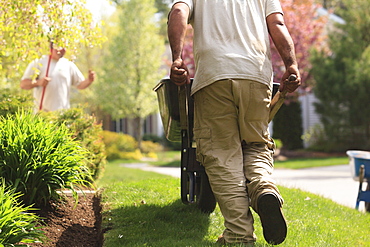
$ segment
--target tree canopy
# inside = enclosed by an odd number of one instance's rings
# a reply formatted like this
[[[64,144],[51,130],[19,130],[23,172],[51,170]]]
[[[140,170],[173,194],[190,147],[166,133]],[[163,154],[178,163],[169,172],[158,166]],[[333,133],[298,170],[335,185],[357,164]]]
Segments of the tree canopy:
[[[345,20],[345,24],[338,24],[335,29],[330,33],[329,44],[330,51],[318,50],[312,60],[313,66],[312,71],[316,81],[314,92],[320,102],[316,104],[316,110],[321,117],[327,141],[331,143],[330,149],[343,151],[350,148],[365,149],[370,149],[370,108],[365,105],[369,102],[370,81],[370,2],[367,0],[342,0],[343,6],[335,12]]]
[[[48,54],[50,41],[54,42],[56,46],[62,46],[68,49],[68,55],[72,57],[79,53],[80,45],[95,46],[100,44],[105,40],[101,33],[100,24],[94,22],[90,11],[85,8],[85,0],[66,1],[68,0],[55,0],[51,1],[47,0],[2,0],[0,4],[0,76],[0,87],[9,87],[20,79],[24,69],[30,61],[38,57],[43,54]]]
[[[163,62],[164,46],[164,38],[159,35],[159,27],[154,18],[157,11],[154,5],[154,0],[131,0],[122,2],[117,8],[118,14],[118,18],[117,22],[112,22],[110,28],[115,30],[109,42],[109,52],[104,59],[103,72],[100,82],[94,88],[96,92],[97,100],[100,108],[111,115],[113,119],[125,118],[142,119],[158,110],[157,101],[156,96],[153,89],[157,82],[165,75],[165,71],[161,72],[160,68]]]

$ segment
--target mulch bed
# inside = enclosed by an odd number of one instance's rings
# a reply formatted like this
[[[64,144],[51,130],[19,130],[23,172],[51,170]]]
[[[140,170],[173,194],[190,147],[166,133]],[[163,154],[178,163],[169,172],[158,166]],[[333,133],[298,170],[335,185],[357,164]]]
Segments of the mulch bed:
[[[77,206],[76,206],[73,197],[68,196],[65,202],[59,203],[52,203],[49,205],[42,208],[36,213],[44,218],[46,226],[42,229],[45,233],[47,240],[45,243],[34,243],[28,245],[42,247],[101,247],[103,242],[103,236],[101,228],[101,212],[100,197],[93,193],[87,193],[84,195],[80,195]]]

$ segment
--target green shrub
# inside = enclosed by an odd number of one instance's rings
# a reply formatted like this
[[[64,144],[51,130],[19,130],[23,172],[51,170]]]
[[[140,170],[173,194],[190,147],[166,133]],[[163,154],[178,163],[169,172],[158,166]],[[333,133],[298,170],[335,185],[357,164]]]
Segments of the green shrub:
[[[148,153],[144,155],[148,158],[149,158],[153,159],[158,160],[158,156],[157,153],[151,152]]]
[[[276,148],[276,149],[280,149],[284,146],[283,145],[280,139],[274,139],[275,144]]]
[[[0,116],[14,115],[19,109],[25,109],[27,110],[32,109],[33,105],[32,97],[28,94],[27,95],[23,95],[15,94],[9,91],[10,90],[3,89],[0,95]]]
[[[87,165],[92,173],[92,178],[97,179],[104,168],[104,164],[106,163],[104,142],[103,144],[100,134],[102,130],[101,124],[97,124],[95,118],[89,115],[84,113],[82,108],[72,108],[66,110],[50,112],[41,112],[41,115],[45,117],[50,121],[57,123],[58,125],[65,124],[68,126],[72,133],[73,138],[81,142],[81,145],[90,152],[88,159]],[[0,115],[2,116],[13,115],[21,109],[33,109],[34,104],[30,94],[17,94],[13,93],[8,90],[3,90],[0,96]]]
[[[14,193],[14,191],[6,187],[3,179],[1,179],[0,182],[0,246],[25,246],[17,243],[31,243],[39,241],[41,242],[44,238],[43,232],[37,227],[40,218],[35,214],[30,212],[34,209],[29,206],[28,207],[22,206],[18,199],[22,195],[19,193]]]
[[[126,153],[135,152],[137,148],[137,143],[135,139],[131,136],[126,134],[119,133],[108,131],[103,131],[102,134],[104,143],[106,148],[106,152],[107,158],[108,160],[121,159],[124,155],[121,153]]]
[[[164,136],[161,137],[153,134],[144,134],[143,139],[143,141],[150,141],[156,143],[158,143],[162,145],[162,149],[176,150],[181,151],[181,142],[174,142],[167,140],[168,139]]]
[[[306,140],[308,147],[307,149],[314,151],[324,151],[328,152],[333,151],[327,148],[331,146],[330,144],[327,140],[323,126],[320,124],[314,124],[316,125],[310,127],[302,137],[305,142]]]
[[[163,151],[163,146],[160,144],[155,142],[149,141],[142,141],[141,146],[141,151],[145,154],[147,154],[151,152],[158,152]]]
[[[142,141],[151,141],[157,143],[161,143],[163,142],[163,138],[153,134],[144,134],[142,139],[144,140]]]
[[[27,205],[35,204],[39,205],[42,203],[46,204],[51,200],[61,200],[61,196],[56,191],[64,188],[71,189],[77,200],[77,194],[75,185],[84,185],[89,182],[85,179],[89,177],[88,168],[84,165],[86,161],[85,157],[87,153],[78,142],[72,140],[70,133],[67,127],[63,125],[58,126],[47,121],[43,118],[30,112],[24,112],[22,111],[6,118],[1,118],[0,123],[0,177],[4,178],[6,184],[22,194],[19,198]]]
[[[143,156],[140,150],[138,149],[134,150],[136,151],[130,152],[121,152],[119,153],[119,157],[118,157],[119,159],[134,160],[140,160],[144,157]]]
[[[290,150],[295,150],[303,148],[303,141],[301,137],[303,132],[301,112],[301,108],[300,103],[295,101],[291,101],[288,105],[284,104],[282,106],[279,110],[275,116],[273,120],[273,139],[280,139],[283,145],[283,149]]]
[[[96,118],[88,114],[84,113],[83,108],[73,108],[65,110],[45,113],[45,111],[41,114],[50,121],[55,123],[59,126],[66,125],[70,131],[72,135],[73,139],[81,143],[82,147],[86,149],[89,153],[87,156],[88,160],[87,165],[89,169],[92,174],[93,179],[97,179],[103,172],[106,161],[105,147],[104,143],[102,139],[102,128],[101,124],[98,124]]]
[[[156,154],[155,153],[163,150],[163,146],[159,143],[154,142],[150,141],[141,141],[141,152],[138,148],[138,145],[136,140],[131,136],[126,134],[108,131],[103,131],[102,134],[104,143],[105,143],[107,159],[109,160],[122,159],[129,159],[140,160],[143,158],[143,154],[148,157],[155,158]]]
[[[178,142],[173,142],[166,139],[166,137],[163,137],[164,141],[164,145],[167,149],[177,151],[181,151],[182,147],[182,143],[180,141]]]

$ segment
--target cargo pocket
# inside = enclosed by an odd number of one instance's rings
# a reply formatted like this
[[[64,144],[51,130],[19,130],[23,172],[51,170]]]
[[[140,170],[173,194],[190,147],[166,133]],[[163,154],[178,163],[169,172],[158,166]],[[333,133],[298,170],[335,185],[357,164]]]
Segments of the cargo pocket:
[[[206,154],[211,151],[212,147],[211,142],[211,132],[210,128],[194,128],[194,137],[196,144],[196,157],[197,161],[204,165],[205,162],[204,162]]]
[[[266,85],[258,83],[253,83],[255,84],[251,84],[250,99],[249,105],[248,109],[250,109],[250,112],[248,114],[248,120],[251,121],[265,121],[267,118],[268,120],[270,101],[271,103],[271,92],[270,88]]]

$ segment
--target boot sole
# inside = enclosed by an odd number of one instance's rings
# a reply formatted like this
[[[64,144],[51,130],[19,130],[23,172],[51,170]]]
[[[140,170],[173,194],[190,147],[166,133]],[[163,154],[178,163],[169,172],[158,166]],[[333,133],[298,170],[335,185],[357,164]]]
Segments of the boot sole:
[[[281,243],[285,240],[287,233],[287,225],[285,219],[281,210],[281,206],[279,200],[274,194],[270,193],[268,194],[264,194],[259,198],[258,203],[258,208],[260,219],[262,224],[264,237],[267,242],[271,244],[276,245]]]

